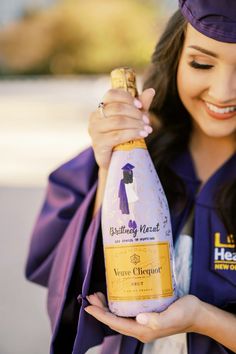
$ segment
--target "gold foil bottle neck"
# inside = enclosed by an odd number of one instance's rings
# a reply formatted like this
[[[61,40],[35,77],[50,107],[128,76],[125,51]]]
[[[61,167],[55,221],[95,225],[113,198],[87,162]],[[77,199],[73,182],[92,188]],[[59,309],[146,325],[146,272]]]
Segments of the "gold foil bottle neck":
[[[111,74],[112,88],[121,89],[122,89],[131,93],[130,94],[134,97],[138,95],[136,83],[136,75],[134,69],[126,67],[122,68],[117,68],[112,71]]]
[[[130,93],[133,97],[137,97],[138,95],[137,87],[136,82],[136,74],[134,70],[134,69],[126,67],[120,67],[122,68],[118,68],[114,69],[111,73],[111,76],[112,88],[117,89],[121,89]],[[126,143],[120,144],[113,149],[113,151],[121,150],[125,151],[130,150],[132,150],[136,148],[147,149],[147,147],[144,139],[136,139],[138,140],[133,140]]]

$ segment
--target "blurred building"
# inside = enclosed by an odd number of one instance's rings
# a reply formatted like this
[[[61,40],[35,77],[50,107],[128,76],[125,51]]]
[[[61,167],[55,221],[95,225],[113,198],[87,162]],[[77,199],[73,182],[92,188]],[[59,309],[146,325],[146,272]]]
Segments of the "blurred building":
[[[6,24],[20,17],[28,12],[36,11],[37,10],[51,5],[57,1],[59,0],[0,0],[0,24],[1,26]]]

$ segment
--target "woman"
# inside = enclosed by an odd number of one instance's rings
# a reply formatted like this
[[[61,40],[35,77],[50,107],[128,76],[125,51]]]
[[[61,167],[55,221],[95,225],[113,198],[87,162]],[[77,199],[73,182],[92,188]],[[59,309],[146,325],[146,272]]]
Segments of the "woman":
[[[134,100],[128,93],[117,90],[109,90],[104,97],[104,117],[97,111],[91,114],[89,131],[92,139],[93,151],[89,149],[51,174],[48,195],[33,234],[26,272],[29,279],[49,287],[48,308],[53,330],[51,353],[85,353],[89,348],[100,344],[99,353],[119,353],[123,354],[148,353],[168,353],[213,354],[236,352],[236,269],[235,240],[236,230],[234,206],[236,202],[236,165],[235,142],[236,120],[236,5],[234,0],[217,2],[213,0],[181,1],[180,8],[171,19],[156,48],[140,100]],[[117,144],[141,137],[147,137],[154,127],[154,132],[147,139],[148,147],[167,195],[170,206],[178,269],[183,294],[192,294],[183,296],[162,313],[141,314],[135,319],[119,318],[109,312],[106,306],[104,269],[100,228],[100,207],[112,149]],[[183,242],[185,233],[188,237],[188,243]],[[187,253],[186,264],[181,261]],[[150,108],[150,118],[146,115]]]

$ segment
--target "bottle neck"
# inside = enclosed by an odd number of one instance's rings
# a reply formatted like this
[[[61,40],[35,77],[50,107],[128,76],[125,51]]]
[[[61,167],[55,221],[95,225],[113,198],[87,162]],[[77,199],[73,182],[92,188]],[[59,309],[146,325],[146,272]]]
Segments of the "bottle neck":
[[[128,142],[121,144],[120,144],[113,148],[113,151],[128,151],[139,148],[139,149],[143,149],[147,150],[147,146],[145,140],[143,139],[138,139],[136,140],[132,140]]]

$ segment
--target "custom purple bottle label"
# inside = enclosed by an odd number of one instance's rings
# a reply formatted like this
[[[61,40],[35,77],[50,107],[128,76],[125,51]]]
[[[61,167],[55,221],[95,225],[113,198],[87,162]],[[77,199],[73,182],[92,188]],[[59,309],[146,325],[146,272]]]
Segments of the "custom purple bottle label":
[[[145,146],[127,148],[129,142],[121,148],[117,148],[113,153],[109,170],[102,209],[102,224],[109,306],[112,312],[124,316],[134,316],[145,309],[147,311],[161,311],[176,299],[175,290],[176,286],[173,271],[173,245],[169,211],[168,205],[164,192],[149,154]]]

